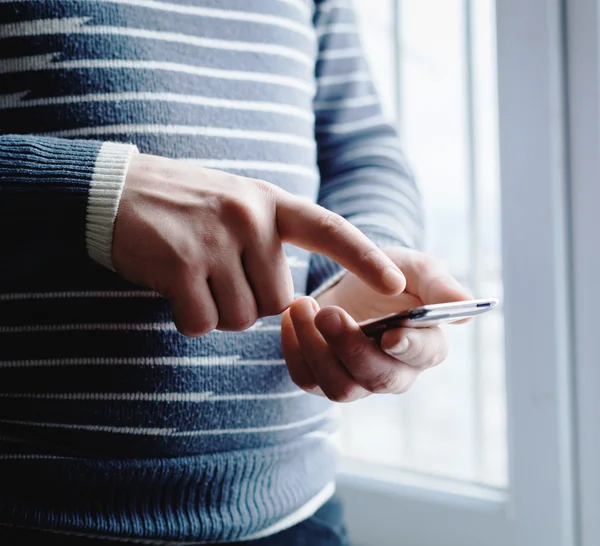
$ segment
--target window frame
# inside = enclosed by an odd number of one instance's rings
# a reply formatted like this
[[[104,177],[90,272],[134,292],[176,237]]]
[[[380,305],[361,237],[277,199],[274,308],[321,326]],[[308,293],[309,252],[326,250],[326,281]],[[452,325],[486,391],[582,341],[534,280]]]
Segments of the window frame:
[[[566,13],[568,41],[570,149],[571,183],[571,204],[573,255],[574,315],[573,335],[575,344],[576,366],[575,370],[577,390],[576,405],[578,441],[578,486],[580,514],[580,546],[594,546],[600,543],[600,520],[597,513],[600,502],[600,399],[597,394],[600,383],[600,367],[598,363],[598,333],[597,328],[600,293],[597,286],[600,275],[600,253],[594,252],[595,234],[599,229],[598,208],[600,201],[600,185],[598,181],[600,168],[600,0],[568,0]]]
[[[346,504],[346,514],[352,539],[357,546],[416,544],[431,546],[463,546],[467,544],[493,546],[574,546],[578,541],[578,518],[576,493],[575,426],[572,328],[572,265],[569,161],[565,75],[566,71],[565,13],[563,0],[496,0],[502,225],[502,257],[503,263],[509,462],[509,487],[503,491],[344,460],[337,490]],[[589,316],[593,309],[579,301],[578,318]],[[580,404],[594,404],[598,410],[599,402],[592,399],[593,387],[588,385],[589,394]],[[590,457],[587,468],[599,482],[600,472]],[[586,493],[599,504],[600,487]],[[574,258],[584,260],[577,244]],[[591,352],[593,347],[581,346],[578,350]],[[590,275],[588,288],[599,275]],[[594,273],[600,272],[600,262],[596,261]],[[580,192],[577,198],[585,201],[585,192]],[[591,442],[600,447],[597,435]],[[597,0],[574,0],[593,4]],[[588,203],[588,215],[595,213]],[[580,231],[588,224],[581,220]]]

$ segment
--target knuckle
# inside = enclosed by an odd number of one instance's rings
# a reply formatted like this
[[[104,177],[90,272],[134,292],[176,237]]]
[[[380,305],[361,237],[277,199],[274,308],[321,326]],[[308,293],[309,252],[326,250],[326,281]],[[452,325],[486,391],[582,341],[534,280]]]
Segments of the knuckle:
[[[223,230],[207,229],[202,235],[202,246],[205,251],[204,255],[212,257],[212,263],[219,262],[223,252],[227,252],[233,247],[231,238],[227,232]]]
[[[413,381],[408,381],[408,380],[398,384],[396,388],[394,390],[390,391],[390,393],[395,394],[404,394],[409,391],[413,384]]]
[[[253,182],[256,188],[264,198],[270,199],[275,198],[278,192],[278,187],[266,181],[259,179],[254,179]]]
[[[258,318],[256,311],[250,310],[239,310],[223,320],[219,322],[219,328],[234,331],[243,331],[248,329],[254,325]]]
[[[344,348],[343,353],[343,360],[358,364],[363,362],[366,358],[366,348],[364,345],[356,343],[357,344],[350,344]]]
[[[399,392],[402,387],[402,383],[400,380],[399,371],[390,366],[384,370],[376,374],[372,377],[364,381],[364,385],[366,389],[373,393],[380,394]]]
[[[287,258],[283,252],[281,245],[273,251],[274,256],[273,261],[265,266],[272,272],[270,276],[272,280],[268,283],[268,288],[262,287],[255,291],[255,297],[259,307],[261,316],[273,316],[281,314],[290,306],[294,299],[294,284]]]
[[[237,329],[241,331],[246,330],[253,326],[257,322],[258,318],[256,311],[252,311],[252,312],[244,314],[238,317]]]
[[[181,237],[177,238],[173,237],[171,241],[169,252],[167,253],[168,259],[168,269],[176,277],[180,279],[185,279],[191,276],[197,276],[200,265],[199,252],[198,245],[192,237]]]
[[[337,237],[345,230],[347,222],[343,217],[338,214],[331,211],[327,211],[320,221],[320,229],[327,235],[331,237]]]
[[[176,324],[177,328],[182,335],[192,338],[197,338],[207,334],[216,329],[217,325],[217,321],[216,317],[200,317],[192,323],[188,323]]]
[[[243,229],[252,229],[257,225],[258,219],[250,203],[250,200],[244,200],[243,195],[238,196],[230,196],[224,200],[221,207],[221,211],[225,221],[229,224],[237,226]]]
[[[434,367],[441,363],[443,359],[440,354],[439,351],[435,351],[434,353],[427,358],[426,359],[422,367],[427,368]]]
[[[339,403],[347,403],[357,399],[358,387],[350,381],[343,381],[327,390],[323,389],[323,390],[326,395],[331,401]]]
[[[382,256],[382,252],[377,246],[373,246],[364,253],[361,258],[362,262],[366,264],[371,263],[379,265],[383,260]]]
[[[275,316],[279,315],[285,311],[289,306],[291,302],[287,299],[278,298],[270,302],[261,305],[260,310],[260,316]]]

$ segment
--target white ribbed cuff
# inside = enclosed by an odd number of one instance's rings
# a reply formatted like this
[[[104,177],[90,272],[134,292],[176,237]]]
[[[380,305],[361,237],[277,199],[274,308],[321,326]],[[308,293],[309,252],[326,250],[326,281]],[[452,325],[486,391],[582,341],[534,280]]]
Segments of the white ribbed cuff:
[[[115,222],[128,168],[132,155],[138,151],[135,145],[106,142],[101,146],[100,151],[96,159],[89,191],[86,221],[86,245],[89,256],[97,262],[109,269],[114,270],[112,263],[112,247]]]

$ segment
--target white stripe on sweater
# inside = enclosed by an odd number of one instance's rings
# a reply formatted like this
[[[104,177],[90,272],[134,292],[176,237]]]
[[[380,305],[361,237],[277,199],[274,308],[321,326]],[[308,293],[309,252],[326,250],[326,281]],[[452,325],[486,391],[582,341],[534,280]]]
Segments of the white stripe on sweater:
[[[54,292],[13,293],[0,293],[0,301],[42,300],[49,299],[66,299],[89,298],[150,298],[154,299],[161,298],[160,294],[152,291],[143,291],[76,291]]]
[[[358,35],[358,30],[357,26],[353,23],[334,23],[323,26],[317,29],[316,33],[318,37],[329,35],[342,34],[354,34]]]
[[[318,77],[317,82],[320,87],[339,85],[343,85],[356,82],[371,82],[371,77],[368,72],[360,71],[357,71],[345,74],[339,74],[326,76],[326,75]]]
[[[281,3],[287,4],[295,8],[304,15],[309,17],[312,16],[312,11],[307,1],[303,0],[276,0]]]
[[[394,149],[381,146],[362,146],[357,148],[351,148],[350,150],[337,154],[330,152],[320,154],[320,160],[324,159],[335,158],[336,163],[344,163],[363,158],[377,156],[388,159],[399,164],[408,171],[409,169],[405,158],[398,148]]]
[[[372,227],[387,229],[389,233],[394,235],[402,240],[409,246],[414,246],[414,235],[406,228],[406,224],[411,224],[414,222],[409,219],[395,219],[384,213],[363,213],[352,217],[352,224],[360,229],[368,229]]]
[[[49,299],[72,299],[87,298],[110,299],[114,298],[121,299],[148,299],[159,299],[163,297],[156,292],[141,290],[137,291],[79,291],[16,293],[0,293],[0,301],[44,300]],[[207,168],[236,169],[252,169],[296,173],[296,166],[264,162],[249,162],[233,160],[215,160],[193,159],[188,161],[199,164]],[[289,268],[308,268],[308,261],[294,256],[286,256]],[[303,170],[298,169],[298,173],[303,172],[307,177],[311,174],[318,177],[318,173],[304,167],[299,166]],[[286,167],[290,167],[289,171]]]
[[[258,131],[206,126],[171,125],[151,124],[120,124],[116,125],[95,126],[47,132],[42,134],[60,137],[74,137],[103,136],[121,134],[150,134],[185,135],[235,139],[280,143],[306,148],[313,149],[317,146],[313,139],[289,133]]]
[[[182,73],[202,77],[278,85],[294,88],[312,96],[314,92],[314,83],[303,79],[266,73],[219,69],[178,63],[158,61],[105,59],[85,59],[53,62],[59,57],[61,53],[54,53],[45,55],[0,59],[0,74],[27,72],[46,70],[103,69],[123,69],[156,71],[161,70]]]
[[[100,432],[112,434],[142,436],[194,437],[243,434],[254,434],[276,432],[291,430],[316,423],[334,415],[331,409],[306,419],[284,424],[257,427],[222,429],[192,430],[182,431],[172,428],[125,427],[68,423],[56,423],[18,420],[0,419],[0,423],[11,425],[41,428],[48,428],[94,432]]]
[[[363,52],[361,48],[354,47],[352,48],[328,49],[321,52],[318,57],[318,60],[334,60],[339,59],[358,58],[362,58]]]
[[[137,392],[133,393],[17,393],[0,393],[0,398],[11,399],[52,400],[57,401],[97,401],[150,402],[166,402],[203,403],[229,401],[233,402],[287,399],[303,396],[308,393],[299,389],[290,392],[276,393],[216,394],[212,392],[186,392],[152,393]]]
[[[362,130],[380,126],[389,123],[386,119],[379,115],[363,119],[357,121],[335,124],[318,126],[317,131],[322,134],[334,134],[343,135],[361,131]]]
[[[173,322],[159,322],[157,323],[84,323],[62,324],[26,325],[18,326],[0,326],[0,334],[12,334],[31,333],[50,332],[54,333],[61,332],[90,331],[122,331],[126,332],[139,331],[160,331],[165,332],[178,330]],[[249,332],[276,332],[280,331],[280,325],[267,325],[257,322],[256,324],[240,333]]]
[[[186,5],[155,0],[98,0],[102,2],[124,4],[156,10],[216,19],[223,19],[229,21],[240,21],[275,26],[287,29],[310,38],[314,37],[312,29],[306,25],[294,21],[287,18],[262,13],[241,11],[228,9],[223,9]]]
[[[351,108],[358,108],[378,104],[378,97],[375,95],[365,95],[365,96],[345,98],[340,100],[318,101],[314,102],[313,107],[314,111],[331,110],[336,110],[338,109],[343,110]]]
[[[101,358],[61,358],[53,359],[0,361],[0,368],[56,367],[71,366],[167,366],[177,367],[198,366],[283,366],[287,363],[282,359],[242,359],[236,355],[217,357],[213,356],[205,357],[141,357],[123,358],[117,357]]]
[[[139,28],[109,26],[105,25],[85,25],[93,19],[89,17],[74,17],[71,18],[34,20],[0,25],[0,34],[3,38],[20,37],[33,37],[46,35],[69,34],[99,35],[108,36],[123,36],[174,43],[180,43],[202,48],[234,51],[242,53],[254,53],[281,57],[296,61],[308,67],[314,66],[314,59],[310,56],[297,49],[274,44],[214,39],[180,33],[151,30]]]
[[[33,99],[23,99],[29,92],[23,92],[16,94],[3,96],[0,105],[0,109],[20,108],[93,102],[140,101],[155,101],[179,103],[226,109],[273,113],[291,116],[311,121],[315,118],[312,111],[283,104],[260,101],[232,100],[204,96],[162,92],[158,93],[152,92],[127,92],[105,93],[49,97]]]
[[[341,199],[363,199],[367,196],[378,197],[392,203],[391,190],[397,191],[395,198],[393,200],[396,204],[404,206],[407,210],[412,209],[415,213],[420,210],[418,203],[418,193],[408,192],[408,188],[394,188],[393,183],[394,177],[382,177],[379,184],[369,188],[364,188],[362,185],[350,184],[346,187],[336,189],[335,195]],[[365,169],[365,176],[369,176],[369,170]],[[400,220],[404,221],[407,219],[403,216]],[[399,199],[398,192],[403,197]],[[384,183],[390,181],[389,185]]]
[[[22,453],[20,454],[0,454],[0,460],[38,460],[69,459],[74,459],[71,457],[67,457],[50,455],[38,454],[26,454]]]

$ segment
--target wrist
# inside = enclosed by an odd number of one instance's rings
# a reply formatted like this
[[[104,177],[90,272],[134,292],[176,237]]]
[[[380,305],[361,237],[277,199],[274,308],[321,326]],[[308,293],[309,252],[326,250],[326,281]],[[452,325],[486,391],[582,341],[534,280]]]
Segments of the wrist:
[[[106,142],[102,146],[96,159],[89,190],[86,220],[86,245],[89,256],[97,262],[114,271],[111,257],[114,232],[114,226],[125,182],[126,176],[132,156],[138,151],[135,145]]]

